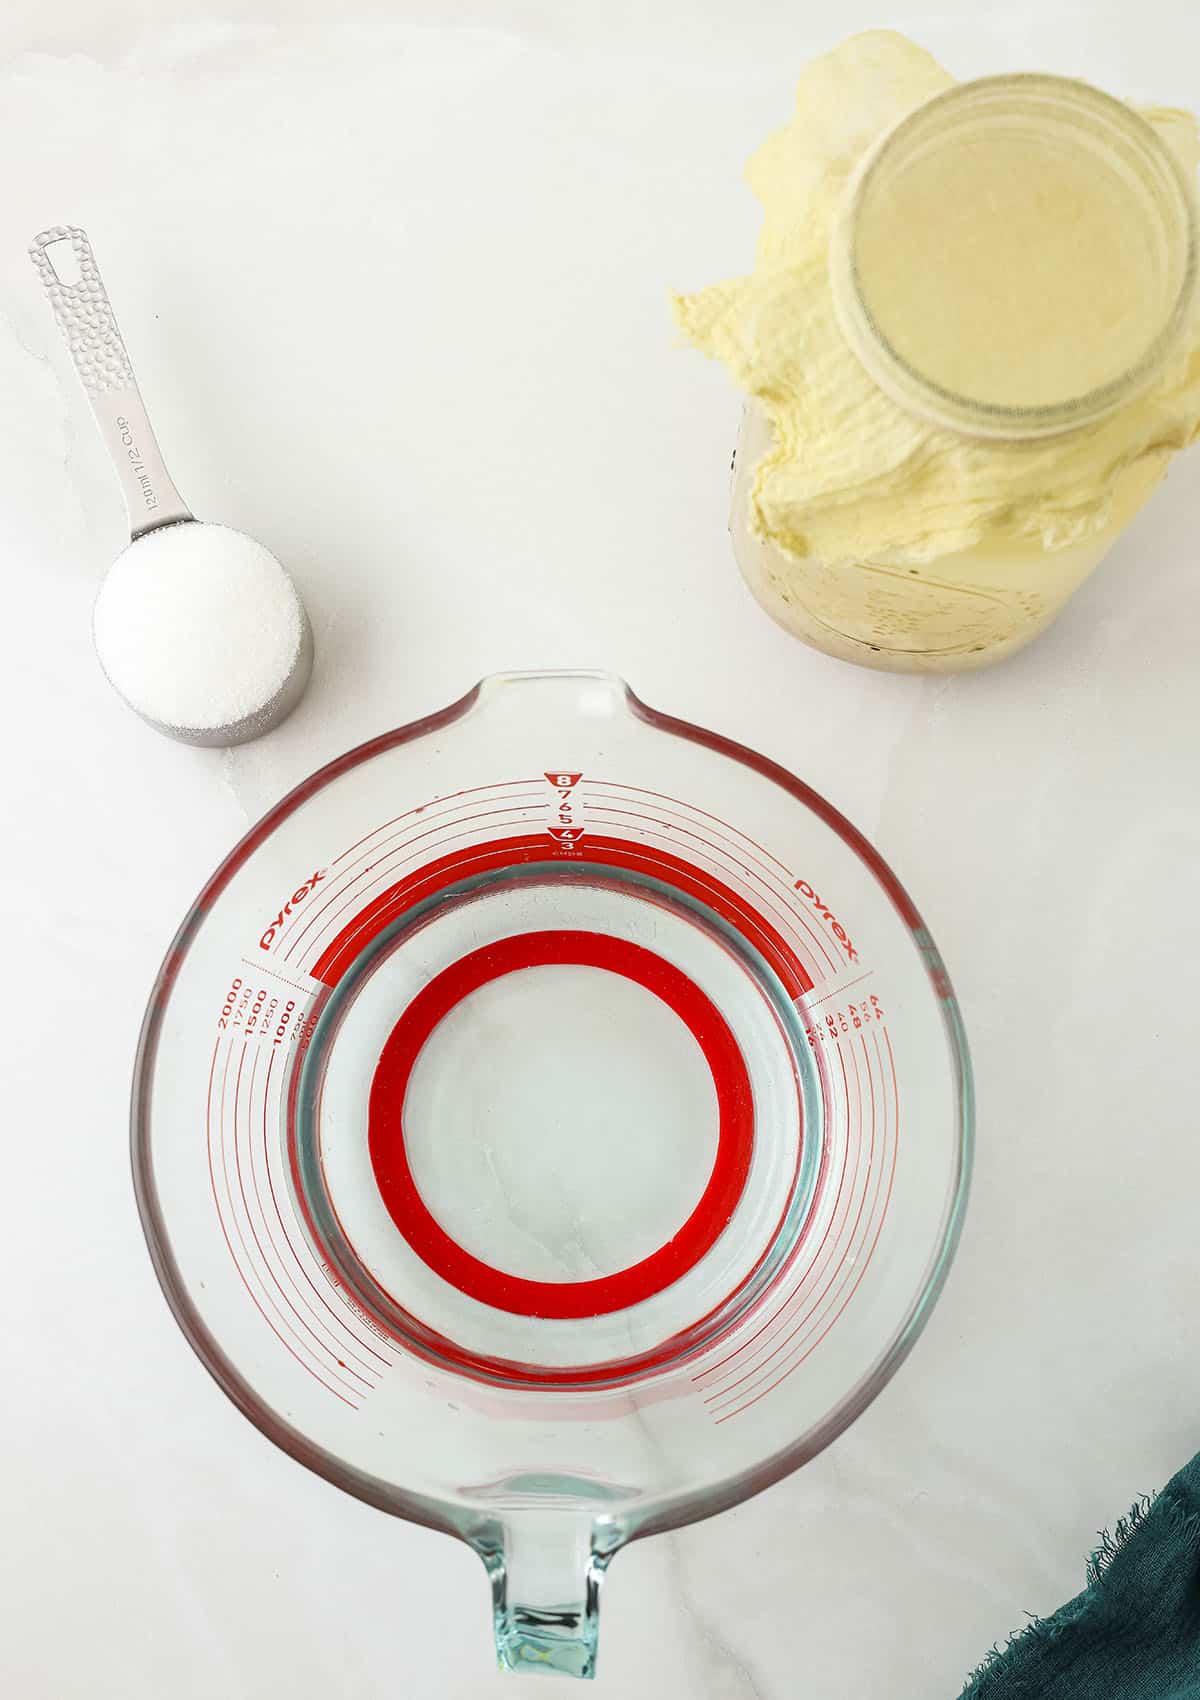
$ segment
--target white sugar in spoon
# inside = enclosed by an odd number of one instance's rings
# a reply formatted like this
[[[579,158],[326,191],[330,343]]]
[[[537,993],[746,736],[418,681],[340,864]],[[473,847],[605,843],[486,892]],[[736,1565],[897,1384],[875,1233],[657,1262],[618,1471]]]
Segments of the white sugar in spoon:
[[[311,628],[297,590],[282,565],[259,542],[232,528],[194,520],[167,473],[85,231],[74,227],[56,227],[40,233],[29,248],[121,484],[129,515],[131,542],[109,569],[94,606],[93,635],[100,664],[113,687],[142,718],[170,737],[193,744],[224,746],[247,742],[279,724],[299,701],[309,680],[313,651]]]

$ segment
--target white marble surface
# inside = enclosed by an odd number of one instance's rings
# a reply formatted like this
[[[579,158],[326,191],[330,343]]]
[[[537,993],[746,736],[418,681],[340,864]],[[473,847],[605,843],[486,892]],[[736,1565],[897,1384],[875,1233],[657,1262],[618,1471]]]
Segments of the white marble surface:
[[[977,1187],[948,1292],[911,1361],[859,1424],[803,1473],[721,1519],[629,1549],[612,1567],[603,1612],[600,1689],[636,1700],[679,1694],[710,1700],[950,1700],[990,1640],[1076,1591],[1093,1533],[1200,1444],[1194,1083],[1200,931],[1197,773],[1200,451],[1185,461],[1054,633],[993,674],[930,683],[857,672],[804,650],[771,625],[738,584],[723,535],[726,474],[738,403],[719,371],[673,346],[663,297],[746,262],[757,223],[739,163],[787,110],[798,65],[834,38],[812,0],[609,0],[224,0],[15,0],[0,19],[0,150],[9,164],[0,216],[0,537],[3,553],[5,1088],[0,1690],[17,1700],[312,1700],[490,1693],[489,1616],[482,1570],[467,1549],[364,1508],[278,1455],[221,1397],[174,1328],[143,1250],[127,1174],[125,1098],[144,995],[175,922],[214,863],[264,808],[323,759],[509,665],[598,664],[624,672],[648,700],[754,744],[803,773],[873,835],[925,908],[958,982],[974,1046],[981,1110]],[[89,602],[123,531],[116,491],[23,250],[31,234],[56,220],[84,223],[95,239],[170,465],[197,511],[261,536],[294,570],[315,620],[320,655],[309,698],[282,731],[233,755],[172,747],[132,719],[105,687],[89,649]],[[1030,67],[1077,73],[1140,97],[1200,106],[1200,12],[1178,0],[974,4],[893,15],[962,74]],[[839,29],[881,21],[853,0]]]

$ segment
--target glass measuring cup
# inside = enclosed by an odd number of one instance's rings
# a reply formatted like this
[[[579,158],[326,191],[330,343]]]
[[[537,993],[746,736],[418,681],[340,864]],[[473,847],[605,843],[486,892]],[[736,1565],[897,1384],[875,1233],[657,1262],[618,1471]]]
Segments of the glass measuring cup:
[[[724,1509],[808,1460],[862,1410],[906,1355],[940,1287],[960,1228],[970,1156],[970,1075],[960,1021],[943,966],[909,899],[877,854],[837,812],[785,770],[724,739],[654,712],[607,674],[496,676],[438,715],[360,746],[282,800],[218,870],[182,925],[152,993],[137,1064],[133,1109],[133,1169],[151,1255],[178,1322],[219,1384],[273,1442],[368,1503],[467,1540],[490,1574],[499,1661],[510,1668],[593,1674],[600,1578],[623,1543]]]

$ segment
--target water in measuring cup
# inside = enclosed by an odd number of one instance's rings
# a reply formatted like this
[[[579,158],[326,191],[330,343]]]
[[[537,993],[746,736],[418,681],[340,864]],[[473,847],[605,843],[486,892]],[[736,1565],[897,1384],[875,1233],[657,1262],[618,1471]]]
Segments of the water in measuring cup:
[[[552,1369],[635,1357],[680,1336],[741,1293],[767,1251],[782,1257],[780,1201],[791,1203],[790,1227],[801,1223],[820,1156],[820,1090],[794,1006],[765,963],[716,916],[643,878],[575,865],[563,872],[518,868],[466,883],[374,939],[341,981],[315,1024],[300,1094],[299,1167],[323,1249],[366,1301],[396,1323],[411,1313],[461,1349]]]

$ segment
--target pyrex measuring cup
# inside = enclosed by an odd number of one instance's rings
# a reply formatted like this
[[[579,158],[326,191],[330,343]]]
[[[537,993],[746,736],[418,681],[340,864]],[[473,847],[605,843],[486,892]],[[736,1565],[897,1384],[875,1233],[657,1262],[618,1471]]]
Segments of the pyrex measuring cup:
[[[271,1440],[370,1504],[466,1539],[491,1575],[499,1662],[507,1667],[593,1674],[600,1578],[622,1543],[727,1508],[810,1458],[862,1410],[905,1356],[939,1289],[960,1227],[970,1152],[970,1071],[945,970],[910,901],[876,853],[831,807],[783,769],[723,739],[650,710],[611,676],[571,673],[492,677],[446,711],[350,751],[285,798],[235,850],[195,903],[165,961],[145,1022],[132,1109],[135,1175],[150,1251],[178,1321],[219,1384]]]

